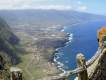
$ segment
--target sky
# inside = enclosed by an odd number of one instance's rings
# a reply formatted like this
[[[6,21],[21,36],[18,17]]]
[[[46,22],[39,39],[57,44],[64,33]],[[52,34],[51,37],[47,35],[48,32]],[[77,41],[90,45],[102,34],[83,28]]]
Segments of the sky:
[[[105,10],[106,6],[106,0],[0,0],[0,9],[45,9],[49,10],[47,9],[62,10],[72,10],[91,13],[97,14],[101,14],[105,15],[106,13],[106,8]]]

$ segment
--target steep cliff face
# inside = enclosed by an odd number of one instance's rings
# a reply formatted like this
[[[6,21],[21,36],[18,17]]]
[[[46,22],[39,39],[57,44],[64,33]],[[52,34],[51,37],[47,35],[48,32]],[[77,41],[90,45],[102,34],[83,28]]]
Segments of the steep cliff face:
[[[4,55],[8,57],[5,57],[9,59],[7,60],[10,60],[13,64],[17,64],[15,63],[19,62],[19,59],[17,54],[18,52],[17,46],[19,41],[19,39],[14,35],[9,27],[9,26],[4,20],[0,18],[0,54],[4,56]]]

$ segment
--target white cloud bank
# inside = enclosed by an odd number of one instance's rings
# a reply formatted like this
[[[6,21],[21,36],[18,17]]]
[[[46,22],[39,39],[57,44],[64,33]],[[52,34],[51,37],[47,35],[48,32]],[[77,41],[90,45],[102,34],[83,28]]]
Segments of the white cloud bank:
[[[76,9],[76,10],[81,11],[85,11],[89,8],[87,6],[82,3],[84,2],[78,1],[77,0]]]
[[[44,6],[37,6],[33,9],[44,9],[51,10],[49,9],[60,10],[71,10],[73,8],[71,6],[59,5],[46,5]]]
[[[62,4],[60,3],[62,2],[55,4],[51,4],[53,3],[47,4],[42,4],[50,1],[50,0],[0,0],[0,1],[0,9],[43,9],[50,10],[48,9],[61,10],[74,10],[83,11],[87,10],[87,7],[83,5],[84,4],[80,1],[77,1],[76,4],[74,2],[74,5],[76,5],[76,7],[71,5],[70,3],[70,5]],[[55,0],[52,0],[53,1]]]
[[[87,6],[80,6],[76,9],[79,11],[86,11],[88,9]]]

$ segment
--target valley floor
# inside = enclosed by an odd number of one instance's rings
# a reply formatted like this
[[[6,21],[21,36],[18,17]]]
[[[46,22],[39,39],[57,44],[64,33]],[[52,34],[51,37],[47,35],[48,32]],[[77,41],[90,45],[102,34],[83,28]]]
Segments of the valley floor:
[[[16,35],[20,38],[20,44],[22,45],[22,49],[26,50],[24,54],[20,54],[21,60],[20,64],[16,65],[19,67],[23,70],[23,72],[25,80],[50,80],[50,76],[52,76],[58,74],[60,72],[57,68],[53,62],[53,53],[54,53],[56,48],[63,46],[64,46],[64,45],[67,40],[66,38],[68,35],[63,32],[61,32],[55,28],[57,30],[51,30],[53,29],[48,30],[44,30],[44,32],[34,32],[33,35],[28,33],[29,32],[21,31],[16,31]],[[58,28],[62,28],[60,27],[62,26],[58,27]]]

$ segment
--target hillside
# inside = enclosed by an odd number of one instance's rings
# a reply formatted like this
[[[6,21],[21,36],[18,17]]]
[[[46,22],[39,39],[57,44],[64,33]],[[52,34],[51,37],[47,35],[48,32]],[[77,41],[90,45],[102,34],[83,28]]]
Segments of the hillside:
[[[0,36],[1,40],[0,38],[2,44],[0,45],[2,50],[7,54],[7,52],[9,56],[13,56],[11,58],[15,60],[12,60],[20,63],[16,65],[19,67],[23,70],[23,73],[26,80],[47,80],[46,78],[51,75],[57,74],[59,72],[57,68],[53,62],[53,59],[55,51],[56,48],[64,46],[67,41],[68,41],[68,34],[64,32],[61,32],[64,26],[74,24],[86,22],[91,21],[102,20],[106,19],[106,17],[104,16],[97,15],[79,12],[73,11],[64,11],[46,10],[1,10],[0,12],[0,16],[4,19],[5,19],[8,24],[8,26],[6,23],[2,22],[4,27],[0,27],[2,31],[3,37]],[[21,49],[26,51],[24,55],[20,54],[17,50],[18,44],[19,42]],[[11,29],[16,34],[14,35],[11,31]],[[20,60],[21,60],[21,62],[17,61]],[[11,28],[10,30],[9,25]],[[17,35],[18,37],[18,38],[16,37]]]
[[[19,61],[19,59],[17,55],[18,51],[16,47],[18,45],[19,39],[14,35],[9,26],[4,20],[0,18],[0,54],[4,56],[8,59],[14,64],[18,63]]]

